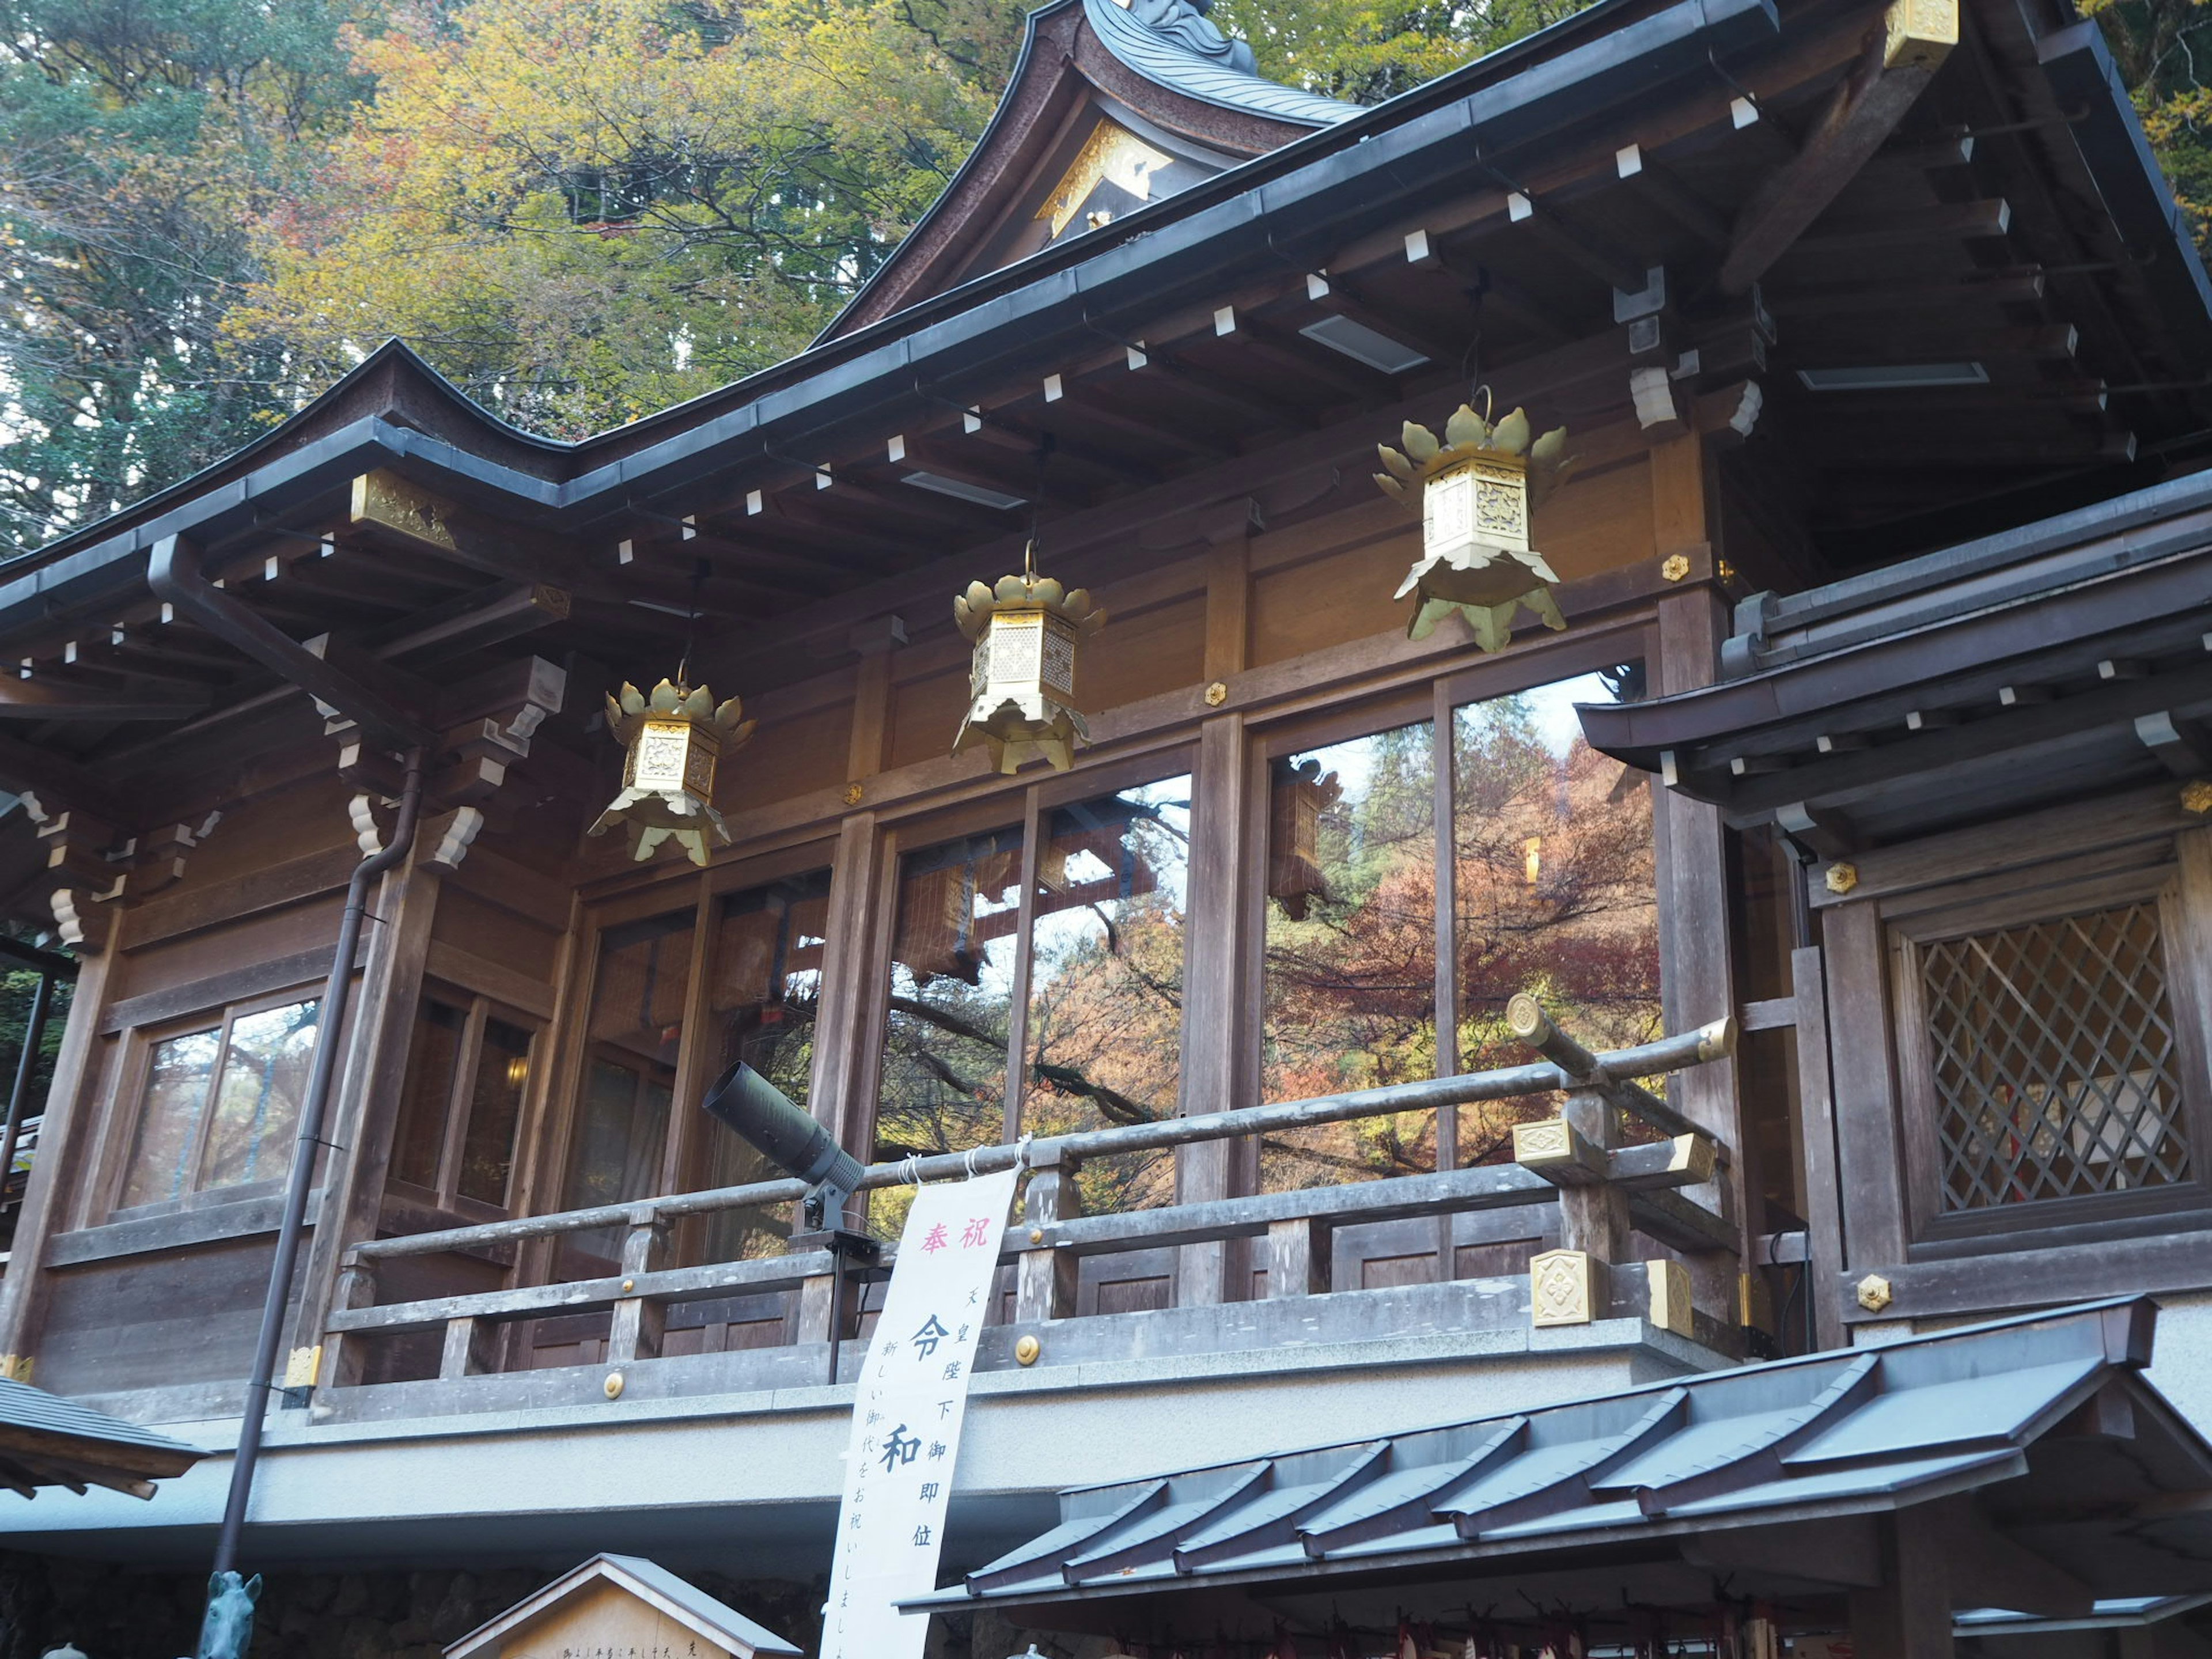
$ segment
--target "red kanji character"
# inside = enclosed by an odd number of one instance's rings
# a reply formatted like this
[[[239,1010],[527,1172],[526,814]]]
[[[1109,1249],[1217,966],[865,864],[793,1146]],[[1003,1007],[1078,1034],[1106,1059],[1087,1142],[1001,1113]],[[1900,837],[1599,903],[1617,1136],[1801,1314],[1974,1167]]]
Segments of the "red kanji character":
[[[961,1241],[963,1248],[975,1248],[986,1244],[990,1224],[987,1217],[972,1218],[966,1223]]]
[[[946,1229],[941,1223],[933,1225],[924,1238],[921,1248],[925,1253],[933,1253],[948,1247],[949,1241]]]

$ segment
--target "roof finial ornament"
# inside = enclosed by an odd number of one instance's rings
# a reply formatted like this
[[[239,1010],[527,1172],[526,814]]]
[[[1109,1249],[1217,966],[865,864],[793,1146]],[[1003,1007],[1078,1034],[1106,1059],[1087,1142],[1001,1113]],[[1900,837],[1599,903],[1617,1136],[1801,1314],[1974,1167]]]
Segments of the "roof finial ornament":
[[[1209,19],[1214,0],[1115,0],[1116,3],[1148,28],[1200,57],[1214,59],[1243,74],[1257,75],[1256,57],[1247,42],[1229,37]]]

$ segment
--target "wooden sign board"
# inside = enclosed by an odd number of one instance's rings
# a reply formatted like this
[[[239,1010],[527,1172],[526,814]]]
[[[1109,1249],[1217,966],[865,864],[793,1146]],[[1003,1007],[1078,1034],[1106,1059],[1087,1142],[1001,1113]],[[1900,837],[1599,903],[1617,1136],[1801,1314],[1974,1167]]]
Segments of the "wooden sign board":
[[[799,1650],[653,1562],[641,1558],[603,1554],[593,1558],[446,1648],[447,1659],[797,1659]]]

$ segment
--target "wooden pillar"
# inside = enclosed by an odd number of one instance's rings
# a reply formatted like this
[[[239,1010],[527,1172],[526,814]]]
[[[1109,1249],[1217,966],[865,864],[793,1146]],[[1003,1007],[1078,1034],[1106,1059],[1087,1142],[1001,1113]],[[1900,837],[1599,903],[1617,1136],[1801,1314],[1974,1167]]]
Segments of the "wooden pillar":
[[[1832,1045],[1831,1054],[1841,1206],[1842,1263],[1846,1277],[1887,1270],[1905,1259],[1907,1233],[1893,1043],[1887,981],[1888,957],[1879,908],[1870,901],[1840,903],[1826,910],[1821,920],[1830,1024],[1849,1037]]]
[[[1850,1633],[1855,1651],[1874,1659],[1951,1659],[1954,1650],[1947,1563],[1950,1551],[1929,1506],[1923,1505],[1881,1517],[1882,1584],[1875,1589],[1853,1590],[1849,1596]]]
[[[7,1273],[0,1282],[0,1375],[34,1382],[30,1359],[35,1352],[46,1291],[45,1253],[49,1238],[70,1224],[67,1206],[96,1163],[100,1115],[91,1097],[101,1071],[98,1030],[108,998],[108,982],[118,951],[112,948],[82,959],[45,1104],[39,1143],[22,1199]]]
[[[1837,1294],[1844,1264],[1842,1207],[1838,1160],[1828,1017],[1823,956],[1819,946],[1796,949],[1791,955],[1796,1062],[1808,1237],[1804,1291],[1813,1311],[1815,1344],[1822,1350],[1840,1346],[1844,1341]]]
[[[1738,1005],[1727,833],[1717,807],[1662,788],[1654,803],[1665,1013],[1669,1030],[1680,1030],[1731,1015]],[[1705,1064],[1670,1079],[1670,1097],[1684,1114],[1727,1146],[1732,1162],[1702,1197],[1738,1224],[1738,1256],[1700,1255],[1691,1265],[1698,1303],[1729,1324],[1737,1323],[1741,1273],[1761,1218],[1754,1200],[1759,1193],[1741,1110],[1739,1068],[1732,1057]],[[1655,446],[1650,458],[1655,545],[1662,560],[1680,556],[1696,573],[1714,557],[1715,524],[1705,442],[1693,432]],[[1728,616],[1720,593],[1701,582],[1662,598],[1657,605],[1656,660],[1647,666],[1653,692],[1669,695],[1715,684]]]
[[[1258,851],[1250,845],[1254,763],[1243,717],[1233,711],[1202,723],[1194,777],[1179,1115],[1205,1114],[1251,1103],[1257,974],[1244,879]],[[1209,683],[1227,680],[1246,666],[1249,623],[1249,532],[1255,520],[1252,504],[1240,501],[1208,529],[1206,671]],[[1177,1254],[1176,1297],[1180,1305],[1211,1305],[1247,1297],[1251,1273],[1249,1243],[1237,1239],[1184,1247]],[[1176,1201],[1188,1203],[1248,1193],[1256,1185],[1257,1146],[1212,1141],[1177,1150]]]
[[[878,1036],[886,990],[877,943],[888,940],[896,893],[889,872],[892,850],[872,811],[859,811],[843,820],[833,856],[822,977],[823,991],[816,1030],[814,1069],[810,1085],[810,1108],[844,1148],[865,1164],[871,1158],[874,1122],[874,1093],[879,1072]]]
[[[1080,1193],[1075,1180],[1078,1167],[1072,1160],[1042,1162],[1032,1170],[1024,1195],[1021,1232],[1031,1246],[1019,1256],[1017,1271],[1016,1322],[1042,1322],[1074,1316],[1081,1261],[1074,1254],[1049,1248],[1045,1231],[1054,1223],[1081,1214]]]
[[[339,1073],[319,1181],[322,1195],[300,1276],[285,1350],[300,1358],[287,1374],[307,1375],[323,1343],[325,1316],[333,1305],[341,1262],[350,1246],[376,1236],[392,1139],[441,879],[419,861],[434,844],[420,840],[410,860],[384,876],[370,902],[371,929],[362,983],[350,1011],[349,1034],[319,1034],[348,1042],[348,1054]]]

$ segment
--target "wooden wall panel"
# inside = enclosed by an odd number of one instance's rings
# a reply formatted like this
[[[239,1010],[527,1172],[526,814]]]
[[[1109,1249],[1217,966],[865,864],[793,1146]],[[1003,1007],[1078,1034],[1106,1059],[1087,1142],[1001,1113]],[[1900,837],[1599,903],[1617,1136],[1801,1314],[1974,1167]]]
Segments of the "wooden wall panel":
[[[343,890],[333,889],[326,896],[121,953],[112,983],[114,997],[135,997],[222,973],[226,969],[264,963],[319,948],[326,953],[334,949]],[[319,981],[328,972],[327,954],[321,968],[312,977]]]
[[[1079,706],[1087,711],[1107,709],[1179,687],[1200,684],[1204,672],[1206,623],[1204,594],[1195,592],[1184,599],[1127,617],[1111,614],[1103,634],[1085,643],[1079,657],[1076,687]]]
[[[289,860],[320,848],[351,843],[353,834],[347,809],[353,792],[332,770],[325,769],[312,777],[226,812],[205,840],[191,850],[186,860],[183,878],[169,892],[188,892]]]
[[[550,983],[556,964],[561,935],[448,882],[441,893],[432,925],[431,937],[542,982]]]
[[[130,1257],[49,1273],[45,1325],[36,1348],[38,1385],[64,1395],[220,1381],[246,1375],[274,1248],[272,1237],[265,1235],[196,1249]]]
[[[957,661],[917,678],[904,680],[895,660],[887,746],[890,768],[939,758],[949,752],[969,701],[969,660],[963,653]]]
[[[1655,556],[1657,550],[1654,535],[1650,465],[1640,458],[1589,477],[1574,477],[1534,515],[1534,539],[1562,580],[1571,580]]]
[[[1417,537],[1409,525],[1403,534],[1335,551],[1301,562],[1255,569],[1250,599],[1250,661],[1259,666],[1404,627],[1405,605],[1391,597],[1416,554]],[[1265,538],[1255,543],[1255,567],[1261,564]]]
[[[717,773],[717,807],[725,813],[763,800],[781,799],[843,783],[853,718],[849,701],[828,707],[762,719],[748,745],[722,763]]]

